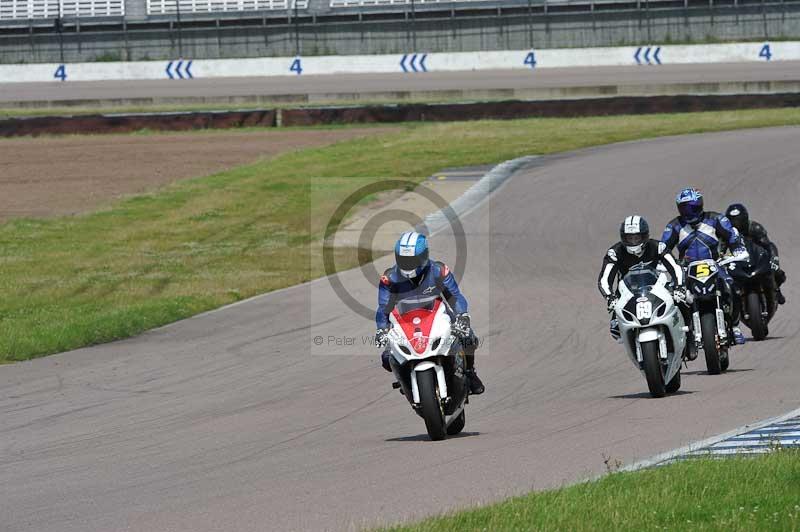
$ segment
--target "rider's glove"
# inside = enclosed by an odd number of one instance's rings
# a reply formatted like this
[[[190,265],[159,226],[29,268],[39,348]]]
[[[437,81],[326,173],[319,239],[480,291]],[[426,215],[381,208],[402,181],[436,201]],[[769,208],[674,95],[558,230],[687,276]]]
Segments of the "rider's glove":
[[[687,300],[687,294],[684,288],[677,288],[673,293],[673,299],[674,299],[676,303],[685,303]]]
[[[778,271],[780,268],[780,264],[779,257],[772,257],[770,260],[770,266],[773,271]]]
[[[611,296],[607,297],[607,306],[608,312],[614,312],[617,303],[617,299]]]
[[[388,343],[388,339],[389,329],[387,328],[383,328],[381,329],[377,329],[375,335],[375,343],[376,347],[380,348],[384,348]]]
[[[470,320],[470,316],[466,313],[456,315],[453,328],[457,335],[461,336],[466,337],[470,336],[471,329]]]
[[[745,248],[741,248],[741,249],[734,250],[732,254],[734,262],[735,261],[743,261],[748,259],[749,258],[749,254],[747,250]]]

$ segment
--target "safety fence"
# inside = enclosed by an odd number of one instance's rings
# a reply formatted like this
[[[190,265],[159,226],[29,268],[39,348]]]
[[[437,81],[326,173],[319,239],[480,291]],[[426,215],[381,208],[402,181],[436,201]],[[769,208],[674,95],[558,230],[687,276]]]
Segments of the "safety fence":
[[[309,0],[184,0],[147,0],[147,11],[148,15],[186,14],[240,12],[298,9],[307,9]]]
[[[0,20],[49,19],[65,17],[121,17],[125,15],[125,0],[0,0]]]

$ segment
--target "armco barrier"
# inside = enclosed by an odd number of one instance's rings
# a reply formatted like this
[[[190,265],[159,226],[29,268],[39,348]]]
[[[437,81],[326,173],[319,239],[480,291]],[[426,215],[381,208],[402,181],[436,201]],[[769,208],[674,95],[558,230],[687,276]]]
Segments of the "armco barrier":
[[[508,119],[542,117],[569,117],[682,112],[792,107],[800,107],[800,93],[789,94],[627,97],[600,98],[572,100],[485,102],[458,104],[417,104],[384,106],[330,107],[224,112],[215,112],[45,117],[0,120],[0,137],[29,136],[49,134],[104,133],[136,131],[141,129],[166,130],[181,130],[259,126],[263,127],[369,123],[393,123],[409,121],[456,121],[486,119]]]
[[[765,108],[800,107],[800,93],[789,94],[745,95],[621,97],[568,100],[488,102],[453,104],[415,104],[390,106],[336,107],[286,109],[281,111],[280,123],[284,126],[304,126],[334,124],[372,123],[388,123],[412,121],[455,121],[489,119],[510,119],[544,117],[571,117],[708,111]]]
[[[324,56],[211,60],[194,61],[190,58],[177,58],[167,61],[13,65],[0,65],[0,83],[23,82],[60,82],[116,80],[170,80],[176,83],[189,83],[196,78],[296,76],[381,73],[392,73],[409,76],[421,76],[428,72],[518,69],[556,68],[639,65],[643,68],[656,68],[660,65],[753,62],[800,60],[800,42],[780,42],[715,44],[711,45],[669,45],[657,46],[644,44],[634,47],[524,50],[487,52],[442,53],[430,54],[412,51],[399,55]]]
[[[47,116],[0,120],[0,137],[4,137],[73,134],[97,134],[130,132],[146,129],[161,131],[181,131],[201,129],[224,129],[246,127],[274,127],[276,123],[276,112],[272,110],[256,110],[250,111],[199,112],[187,113],[157,113],[101,115]]]

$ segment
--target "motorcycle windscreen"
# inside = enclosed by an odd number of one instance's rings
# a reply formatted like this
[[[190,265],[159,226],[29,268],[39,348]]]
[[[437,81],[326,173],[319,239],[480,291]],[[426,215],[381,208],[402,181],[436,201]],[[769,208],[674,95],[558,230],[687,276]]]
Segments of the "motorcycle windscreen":
[[[636,295],[649,291],[649,288],[656,284],[658,281],[659,274],[654,268],[647,266],[643,267],[637,267],[633,268],[623,277],[623,281],[630,291]]]

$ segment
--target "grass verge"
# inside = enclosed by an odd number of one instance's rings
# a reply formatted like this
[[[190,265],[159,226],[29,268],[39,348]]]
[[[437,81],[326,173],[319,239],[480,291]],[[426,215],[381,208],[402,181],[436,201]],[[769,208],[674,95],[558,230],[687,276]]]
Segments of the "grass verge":
[[[389,178],[402,178],[418,181],[444,167],[493,163],[527,154],[545,154],[628,140],[669,135],[746,128],[800,124],[800,109],[566,119],[541,119],[405,125],[398,131],[296,152],[207,177],[184,181],[155,192],[120,201],[108,209],[91,214],[53,219],[16,219],[0,226],[0,362],[21,360],[135,335],[145,330],[254,295],[319,277],[323,273],[317,243],[322,233],[310,223],[339,204],[354,187]],[[311,181],[318,185],[327,182],[322,200],[311,202]],[[355,253],[345,253],[338,264],[349,267],[358,261]]]
[[[800,529],[800,452],[796,450],[783,450],[757,457],[739,457],[722,460],[707,458],[686,461],[633,473],[613,473],[598,480],[556,490],[533,493],[493,505],[426,520],[417,524],[389,529],[396,532],[533,531],[620,531],[669,530],[724,531],[780,530],[793,531]]]

